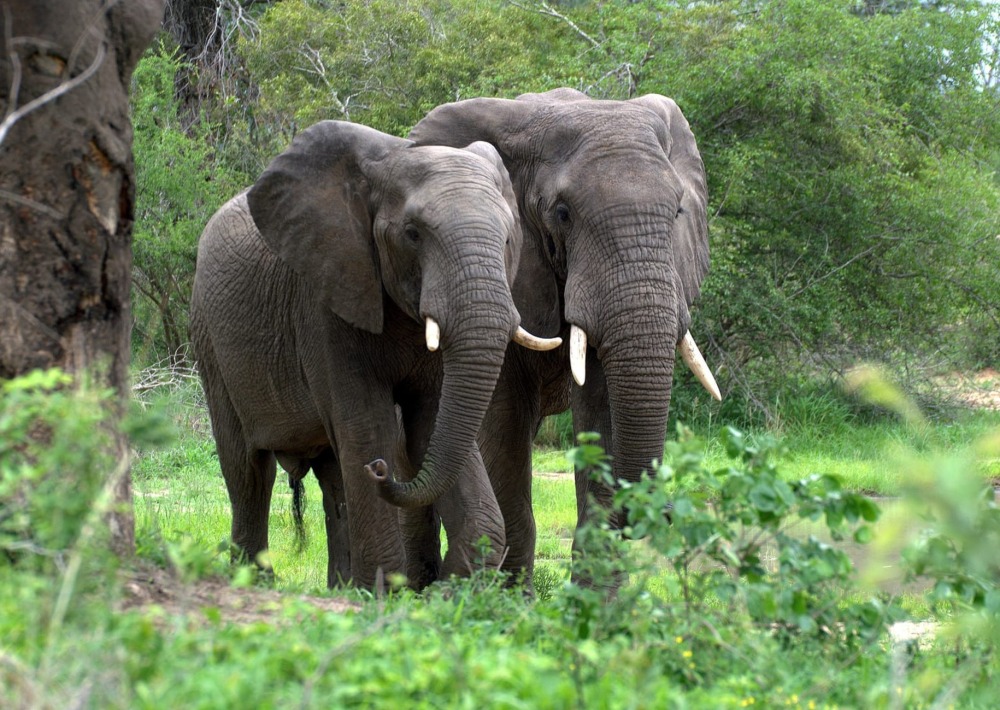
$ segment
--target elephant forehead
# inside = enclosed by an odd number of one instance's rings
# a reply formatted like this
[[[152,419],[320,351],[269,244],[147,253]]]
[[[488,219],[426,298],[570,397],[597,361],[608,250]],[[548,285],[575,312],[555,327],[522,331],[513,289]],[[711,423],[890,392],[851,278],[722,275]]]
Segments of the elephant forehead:
[[[482,180],[484,184],[492,184],[495,170],[484,158],[465,150],[443,146],[414,146],[398,153],[394,168],[398,174],[407,176],[414,182],[422,183],[439,180],[460,179]]]
[[[567,104],[553,104],[542,120],[542,128],[544,135],[543,146],[554,147],[568,144],[580,146],[613,145],[625,149],[633,148],[639,150],[647,149],[652,146],[662,145],[665,129],[663,122],[651,111],[644,107],[617,101],[584,101]]]

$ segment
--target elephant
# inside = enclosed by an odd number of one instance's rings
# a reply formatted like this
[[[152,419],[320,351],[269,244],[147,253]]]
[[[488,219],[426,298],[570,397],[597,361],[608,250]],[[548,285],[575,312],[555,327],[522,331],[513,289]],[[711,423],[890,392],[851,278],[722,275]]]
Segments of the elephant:
[[[268,514],[278,461],[294,482],[313,470],[322,492],[328,550],[327,580],[329,587],[348,581],[370,589],[392,572],[403,572],[416,587],[444,574],[469,572],[475,542],[485,534],[499,557],[506,541],[502,519],[475,440],[511,338],[532,347],[556,347],[561,342],[533,339],[521,327],[510,289],[522,244],[516,201],[505,169],[493,146],[478,142],[464,148],[418,145],[348,121],[321,121],[298,134],[287,150],[275,157],[252,186],[222,206],[208,223],[199,241],[191,309],[191,335],[232,511],[232,541],[238,555],[270,567],[261,555],[268,547]],[[443,561],[418,534],[407,534],[408,514],[422,526],[430,502],[437,501],[450,546]],[[412,480],[372,482],[369,475],[385,468],[414,472]],[[384,502],[376,489],[407,511]]]
[[[409,135],[418,145],[457,145],[485,140],[497,149],[511,177],[525,237],[513,289],[515,304],[527,329],[542,336],[564,338],[566,344],[549,352],[508,351],[479,438],[480,449],[503,516],[509,550],[503,568],[522,577],[530,591],[534,557],[535,527],[531,504],[531,445],[543,417],[572,408],[574,432],[595,431],[610,456],[615,480],[636,481],[663,453],[676,349],[717,400],[720,392],[689,331],[692,306],[709,265],[706,174],[690,126],[673,99],[652,94],[624,101],[592,100],[580,91],[564,88],[514,99],[476,98],[439,105],[414,126]],[[592,499],[608,508],[614,491],[579,471],[576,476],[577,528],[587,521]],[[611,526],[620,529],[627,523],[622,512],[611,515]]]

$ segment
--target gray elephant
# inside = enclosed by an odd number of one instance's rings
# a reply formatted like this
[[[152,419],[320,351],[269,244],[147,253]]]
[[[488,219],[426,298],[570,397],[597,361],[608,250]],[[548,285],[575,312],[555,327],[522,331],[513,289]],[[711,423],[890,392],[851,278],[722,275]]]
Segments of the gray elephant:
[[[485,140],[497,148],[512,179],[526,239],[512,293],[526,328],[538,334],[564,337],[570,342],[549,354],[509,351],[480,435],[480,446],[505,522],[509,552],[504,566],[531,581],[536,530],[531,507],[531,444],[543,417],[572,407],[575,431],[597,431],[612,458],[614,477],[634,482],[663,452],[675,354],[677,348],[717,399],[719,391],[689,332],[692,306],[709,265],[704,167],[688,123],[673,100],[654,94],[626,101],[597,101],[569,88],[524,96],[516,100],[476,98],[438,106],[416,125],[409,136],[420,145],[456,145]],[[608,506],[613,491],[577,474],[578,527],[588,518],[588,495]]]
[[[475,441],[512,336],[538,348],[559,345],[532,340],[521,328],[510,290],[522,239],[509,178],[494,148],[482,143],[463,149],[423,146],[352,123],[323,121],[302,132],[249,189],[223,206],[209,222],[200,240],[191,311],[192,339],[204,386],[219,457],[232,508],[232,542],[251,561],[268,548],[268,510],[278,461],[295,481],[312,469],[320,484],[326,518],[329,585],[350,579],[359,586],[374,586],[378,573],[405,572],[417,587],[443,574],[469,572],[474,541],[487,534],[498,557],[504,547],[504,526]],[[450,542],[445,559],[407,525],[425,526],[430,502],[436,501]],[[415,510],[402,514],[380,498],[365,468],[416,473],[408,482],[381,480],[378,489],[395,503]]]

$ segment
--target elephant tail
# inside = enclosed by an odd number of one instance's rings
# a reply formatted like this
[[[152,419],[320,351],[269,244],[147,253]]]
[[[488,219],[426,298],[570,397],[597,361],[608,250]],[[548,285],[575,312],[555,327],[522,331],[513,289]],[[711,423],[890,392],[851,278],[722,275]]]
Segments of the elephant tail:
[[[304,522],[304,513],[306,501],[305,489],[303,476],[299,476],[289,475],[289,484],[292,491],[292,512],[296,543],[296,553],[299,554],[304,550],[307,544],[307,534]]]

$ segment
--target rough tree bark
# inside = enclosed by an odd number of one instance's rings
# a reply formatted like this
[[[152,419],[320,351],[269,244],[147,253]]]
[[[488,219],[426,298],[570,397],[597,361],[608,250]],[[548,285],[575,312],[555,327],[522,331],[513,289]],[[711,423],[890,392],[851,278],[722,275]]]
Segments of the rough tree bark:
[[[123,406],[127,392],[129,345],[129,299],[134,193],[131,126],[128,114],[128,90],[132,71],[161,23],[165,0],[0,0],[0,317],[0,378],[10,378],[36,368],[59,367],[70,373],[92,372],[119,392]],[[113,548],[126,555],[135,547],[126,443],[119,437],[115,511],[109,517]]]

